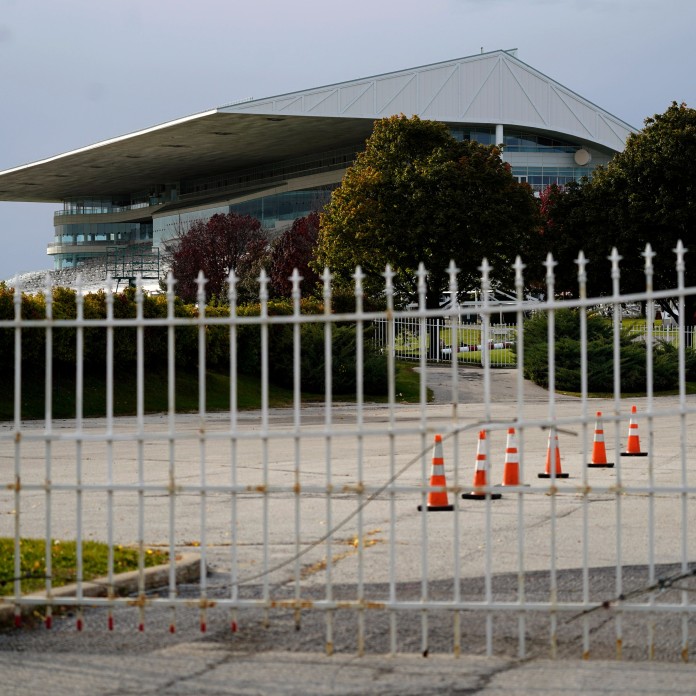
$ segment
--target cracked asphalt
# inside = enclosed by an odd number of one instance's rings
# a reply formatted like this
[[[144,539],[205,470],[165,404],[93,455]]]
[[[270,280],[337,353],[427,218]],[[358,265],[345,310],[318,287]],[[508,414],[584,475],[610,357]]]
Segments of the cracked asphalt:
[[[296,612],[290,609],[239,609],[235,615],[218,608],[205,613],[205,633],[200,630],[202,615],[197,607],[172,610],[153,606],[147,608],[144,631],[138,631],[138,609],[121,606],[114,611],[114,629],[108,632],[106,609],[90,607],[84,611],[84,629],[76,631],[76,616],[69,612],[56,616],[50,632],[41,625],[39,616],[22,628],[0,632],[1,693],[20,696],[48,692],[56,696],[83,694],[444,694],[696,694],[696,666],[679,660],[683,633],[696,634],[696,615],[621,613],[621,661],[617,657],[616,572],[604,547],[613,545],[613,528],[605,523],[615,506],[614,496],[596,497],[589,506],[590,533],[597,538],[586,577],[578,566],[577,529],[584,511],[580,500],[569,488],[555,513],[563,525],[558,538],[557,592],[559,601],[582,601],[585,587],[590,587],[590,600],[607,606],[584,614],[469,610],[458,612],[431,610],[426,621],[421,612],[318,610]],[[424,588],[408,562],[410,537],[417,538],[420,523],[413,501],[399,499],[398,522],[404,537],[403,579],[392,588],[384,571],[386,527],[379,514],[365,521],[375,543],[366,554],[364,596],[386,602],[393,591],[401,602],[419,603]],[[463,560],[459,594],[463,601],[477,602],[488,592],[495,602],[516,602],[520,595],[520,578],[504,551],[514,537],[498,540],[502,555],[488,584],[484,572],[484,555],[474,539],[484,527],[482,508],[470,513],[466,508],[465,527],[473,539],[462,538]],[[524,502],[530,525],[525,528],[532,551],[523,579],[526,603],[548,602],[550,585],[547,556],[537,553],[547,543],[549,508],[543,497]],[[638,560],[645,557],[644,506],[625,501],[623,519],[626,526],[622,588],[624,595],[647,596],[651,583],[650,569]],[[441,551],[447,551],[451,517],[432,515],[428,521],[433,551],[427,589],[429,601],[452,600],[455,582]],[[231,596],[228,543],[211,532],[207,597],[213,603]],[[354,554],[339,544],[337,538],[332,599],[355,600]],[[302,599],[309,603],[326,599],[325,569],[320,552],[303,559]],[[458,401],[471,419],[482,400],[484,386],[482,370],[461,369]],[[428,383],[434,394],[433,415],[447,420],[451,393],[449,368],[429,369]],[[516,398],[516,371],[496,371],[489,386],[494,407],[509,411]],[[656,595],[654,601],[676,603],[696,590],[693,574]],[[496,510],[503,520],[495,535],[512,534],[516,524],[514,495],[506,495]],[[293,599],[295,588],[291,573],[278,571],[271,579],[273,599]],[[655,544],[659,550],[675,547],[670,528],[664,524],[674,504],[657,502],[662,517]],[[542,413],[549,394],[525,383],[525,403]],[[258,527],[251,526],[244,551],[251,569],[258,560]],[[259,599],[267,589],[258,580],[239,586],[240,598]],[[659,563],[651,571],[659,580],[681,574],[681,564]],[[574,444],[563,451],[577,480],[579,448]],[[200,595],[199,583],[179,585],[179,595],[195,601]],[[306,410],[305,423],[321,425],[321,411]],[[273,545],[274,553],[288,555],[281,533]],[[558,396],[562,408],[573,409],[578,401]],[[338,409],[334,422],[350,421],[350,412]],[[365,416],[378,422],[384,415],[379,406]],[[494,657],[485,656],[489,620],[492,627],[490,648]],[[391,656],[391,626],[396,625],[396,655]],[[363,623],[364,655],[359,656],[359,625]],[[182,551],[187,541],[194,538],[190,530],[181,531]],[[590,643],[589,659],[582,660],[584,637]],[[405,411],[404,421],[418,418],[418,410]],[[519,657],[520,635],[524,635],[525,657]],[[289,419],[286,413],[273,413],[271,419]],[[327,647],[327,621],[331,627],[331,645]],[[90,529],[89,510],[85,510],[85,528]],[[183,499],[179,513],[187,514]],[[199,519],[195,505],[189,513]],[[103,517],[94,520],[97,531]]]

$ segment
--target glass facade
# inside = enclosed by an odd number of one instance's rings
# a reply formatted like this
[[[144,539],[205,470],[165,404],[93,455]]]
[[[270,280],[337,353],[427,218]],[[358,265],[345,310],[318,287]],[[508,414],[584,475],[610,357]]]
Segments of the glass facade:
[[[579,180],[583,176],[591,176],[593,166],[585,167],[528,166],[511,163],[512,173],[518,181],[525,182],[531,185],[535,191],[540,191],[554,183],[560,185]]]
[[[483,145],[491,145],[495,144],[495,128],[483,127],[451,127],[450,132],[455,139],[461,141],[475,141]]]
[[[290,225],[295,219],[322,208],[329,200],[331,192],[338,184],[310,187],[299,190],[257,195],[245,192],[264,187],[272,187],[290,180],[333,171],[342,171],[351,165],[362,146],[355,145],[346,148],[313,154],[294,159],[276,162],[261,167],[181,181],[178,202],[192,205],[204,196],[249,196],[249,200],[224,205],[216,204],[194,210],[179,210],[167,215],[156,215],[153,224],[153,245],[162,247],[165,241],[183,233],[191,223],[197,220],[207,220],[215,214],[234,212],[241,215],[250,215],[259,219],[263,228],[272,230]]]
[[[504,129],[503,143],[505,152],[569,153],[573,154],[581,145],[520,130]],[[475,141],[484,145],[500,144],[495,142],[496,134],[495,128],[486,127],[464,128],[454,127],[449,130],[457,140]]]
[[[250,215],[259,219],[263,228],[273,228],[283,226],[283,222],[290,224],[297,218],[302,217],[313,211],[320,210],[328,203],[332,191],[339,184],[297,191],[279,193],[236,204],[230,206],[230,211],[242,215]]]
[[[568,142],[559,140],[552,138],[531,133],[518,132],[506,130],[504,134],[504,150],[506,153],[513,152],[520,152],[569,153],[574,154],[580,146]]]
[[[54,243],[48,248],[53,257],[54,269],[59,269],[73,266],[87,259],[103,253],[107,245],[129,245],[153,240],[153,224],[149,222],[125,222],[123,223],[81,223],[56,225],[54,229]],[[74,247],[84,247],[77,252]]]
[[[156,217],[154,221],[154,246],[161,246],[165,240],[175,237],[184,232],[191,223],[197,220],[206,220],[216,214],[225,214],[232,212],[242,215],[249,215],[258,219],[264,229],[273,230],[278,228],[283,229],[297,219],[322,208],[329,201],[331,192],[338,184],[273,194],[234,204],[212,207],[197,211],[181,212]]]
[[[214,214],[231,212],[256,217],[268,231],[284,229],[296,219],[321,208],[330,200],[331,191],[340,184],[315,186],[293,191],[261,192],[297,179],[325,173],[333,171],[340,172],[349,167],[362,147],[357,145],[336,150],[312,154],[245,170],[188,179],[170,184],[153,186],[152,190],[135,192],[123,197],[66,200],[62,210],[56,213],[55,240],[49,248],[56,268],[74,265],[85,259],[104,254],[107,245],[131,245],[149,241],[156,247],[162,247],[164,242],[184,232],[193,221],[209,219]],[[516,180],[530,184],[537,194],[552,183],[563,184],[590,175],[597,164],[607,164],[612,153],[592,150],[592,162],[587,166],[577,166],[573,155],[583,145],[513,128],[503,128],[504,156]],[[152,222],[125,222],[94,222],[94,216],[122,213],[168,203],[177,203],[180,210],[159,214],[154,210],[141,213],[145,218],[154,213]],[[485,145],[496,145],[496,126],[450,126],[450,131],[457,140],[475,141]],[[233,203],[211,202],[207,207],[202,201],[215,199],[249,198]],[[84,222],[77,216],[90,216],[89,222]],[[66,216],[75,216],[75,222],[70,222]]]
[[[97,199],[93,198],[79,199],[72,199],[64,201],[62,210],[56,211],[55,216],[93,214],[108,214],[125,212],[154,205],[163,202],[161,191],[156,192],[131,194],[128,198],[110,199]]]
[[[116,243],[132,243],[151,240],[153,235],[153,223],[145,223],[126,222],[122,223],[87,223],[65,224],[55,225],[54,244],[68,244],[73,245],[105,242]]]
[[[537,194],[552,183],[561,185],[578,180],[585,176],[590,177],[594,168],[599,164],[607,164],[611,158],[611,154],[594,151],[591,164],[584,166],[576,165],[573,155],[582,147],[580,144],[512,128],[503,130],[503,156],[510,165],[512,174],[518,181],[530,184]],[[453,127],[449,129],[457,140],[475,141],[485,145],[495,144],[496,132],[495,127]]]

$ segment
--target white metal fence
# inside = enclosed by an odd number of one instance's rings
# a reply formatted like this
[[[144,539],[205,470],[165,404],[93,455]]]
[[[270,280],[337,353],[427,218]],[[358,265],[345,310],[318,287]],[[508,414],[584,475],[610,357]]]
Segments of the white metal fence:
[[[386,313],[363,312],[361,273],[356,271],[356,312],[339,315],[301,315],[299,277],[295,273],[292,316],[269,316],[265,273],[260,277],[260,316],[236,316],[235,277],[230,278],[231,316],[206,316],[202,276],[197,317],[175,317],[173,280],[169,282],[167,319],[145,319],[142,290],[136,290],[137,317],[114,318],[112,292],[107,292],[107,321],[86,320],[79,294],[76,319],[53,318],[48,291],[46,319],[21,319],[21,287],[15,290],[15,318],[0,323],[14,338],[14,418],[0,429],[0,534],[14,539],[13,592],[2,600],[20,625],[22,612],[45,607],[46,626],[60,607],[77,611],[77,628],[96,621],[87,606],[107,613],[103,631],[125,621],[142,628],[150,612],[169,611],[171,631],[193,610],[203,631],[255,620],[258,612],[266,623],[291,615],[298,628],[308,615],[325,617],[325,650],[350,649],[360,654],[382,645],[377,636],[388,636],[384,649],[529,654],[548,649],[551,655],[679,657],[687,661],[696,610],[693,581],[696,555],[693,437],[695,404],[687,390],[685,326],[678,324],[678,394],[656,398],[652,386],[652,351],[646,351],[646,394],[621,397],[620,303],[674,298],[683,318],[685,301],[696,289],[684,287],[684,249],[678,245],[673,290],[653,290],[651,253],[646,253],[645,292],[621,294],[619,254],[612,254],[613,296],[601,299],[614,305],[612,381],[603,400],[588,398],[588,350],[580,355],[581,396],[564,398],[555,393],[554,317],[561,308],[578,308],[582,346],[587,347],[587,309],[599,302],[585,293],[585,257],[578,258],[578,298],[533,303],[548,315],[548,393],[528,385],[518,369],[511,392],[500,390],[484,341],[479,399],[462,398],[472,385],[462,383],[457,353],[451,352],[448,397],[428,404],[427,324],[433,319],[448,320],[443,312],[425,309],[425,271],[420,268],[420,308],[407,314],[418,319],[419,404],[404,403],[397,389],[396,351],[387,351],[387,401],[374,403],[364,395],[364,328],[383,321],[390,345],[396,345],[396,327],[406,314],[393,309],[390,270],[385,271]],[[119,597],[116,567],[108,567],[105,597],[86,597],[81,544],[92,539],[139,548],[138,591]],[[76,330],[76,418],[59,421],[51,415],[53,334],[62,327]],[[44,420],[22,421],[22,333],[32,328],[46,332],[46,406]],[[229,330],[230,411],[215,414],[206,411],[206,334],[215,325]],[[137,408],[134,417],[114,417],[114,330],[132,327],[137,351]],[[175,413],[176,331],[194,326],[198,343],[199,404],[196,414]],[[84,418],[86,330],[96,328],[105,332],[107,398],[104,418]],[[303,404],[300,388],[301,328],[308,323],[324,327],[324,402]],[[161,357],[168,376],[168,412],[146,415],[144,395],[148,374],[143,356],[147,330],[166,330],[168,347]],[[278,326],[292,327],[292,407],[270,408],[269,345]],[[350,401],[333,396],[331,340],[338,323],[356,325],[356,392]],[[260,411],[238,409],[241,328],[250,326],[259,333]],[[53,586],[50,549],[63,538],[78,540],[74,596],[60,597]],[[46,590],[38,596],[22,596],[22,539],[45,538],[46,564],[32,571],[46,576]],[[154,545],[171,553],[166,585],[157,595],[146,591],[144,558]],[[523,264],[517,259],[515,350],[521,364],[525,360]],[[176,575],[176,559],[184,550],[198,554],[200,584],[183,592]],[[598,462],[603,413],[610,466]],[[548,255],[546,297],[554,298],[554,261]],[[205,576],[209,565],[226,578],[223,592]],[[490,335],[490,308],[482,302],[482,336]],[[490,270],[485,260],[481,268],[483,297],[487,294]],[[450,291],[456,296],[458,270],[450,265]],[[325,273],[325,307],[330,305],[331,281]],[[647,344],[655,337],[651,323],[646,324]],[[636,445],[640,456],[623,456]]]
[[[660,322],[654,323],[651,332],[651,339],[653,342],[669,344],[676,347],[680,341],[685,341],[685,348],[692,348],[696,347],[694,343],[694,336],[696,332],[696,327],[692,326],[687,326],[682,329],[676,326],[668,325],[664,325]],[[626,330],[630,335],[638,337],[644,341],[648,334],[648,326],[643,323],[633,325],[629,325]]]
[[[514,349],[517,331],[516,325],[479,323],[462,323],[459,315],[442,317],[428,318],[424,321],[418,316],[401,315],[389,321],[385,318],[374,320],[375,342],[383,351],[391,351],[398,360],[419,361],[422,348],[420,334],[423,323],[425,327],[424,348],[427,362],[450,362],[453,351],[462,365],[484,365],[487,360],[490,367],[514,367],[516,362]]]
[[[394,317],[389,322],[385,317],[373,321],[375,344],[383,351],[391,351],[397,360],[419,361],[424,347],[427,362],[450,363],[453,350],[461,366],[474,365],[483,366],[487,361],[490,367],[517,367],[515,346],[517,334],[517,324],[461,322],[461,314],[426,319],[424,324],[426,339],[422,346],[420,338],[422,319],[408,314]],[[671,322],[659,320],[652,325],[651,336],[654,343],[664,343],[676,346],[682,337],[687,348],[694,347],[695,326],[686,326],[681,330]],[[630,335],[645,341],[648,334],[648,328],[644,320],[638,321],[628,322],[624,329]]]

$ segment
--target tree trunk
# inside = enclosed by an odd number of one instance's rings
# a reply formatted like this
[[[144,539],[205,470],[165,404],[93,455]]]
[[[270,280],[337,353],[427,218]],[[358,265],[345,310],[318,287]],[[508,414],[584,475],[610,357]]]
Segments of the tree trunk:
[[[434,317],[427,320],[428,328],[428,358],[432,360],[442,360],[440,338],[442,331],[443,321],[442,317]],[[435,291],[428,287],[426,295],[426,309],[440,309],[440,293]],[[456,340],[452,340],[452,350],[456,353],[457,349]]]

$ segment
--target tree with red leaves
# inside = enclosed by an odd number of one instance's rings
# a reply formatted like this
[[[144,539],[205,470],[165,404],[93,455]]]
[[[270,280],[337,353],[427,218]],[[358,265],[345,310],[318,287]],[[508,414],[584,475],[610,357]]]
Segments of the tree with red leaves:
[[[554,209],[558,201],[559,197],[563,195],[563,187],[554,182],[544,188],[540,193],[539,200],[540,211],[544,227],[549,229],[554,226]]]
[[[207,302],[213,296],[223,296],[230,270],[234,269],[237,275],[243,277],[251,270],[259,266],[259,260],[267,253],[268,243],[266,234],[262,229],[259,220],[248,215],[243,216],[235,213],[213,215],[208,221],[197,220],[187,230],[171,242],[171,270],[177,282],[177,296],[188,302],[196,302],[198,289],[196,280],[201,270],[208,281],[205,288]]]
[[[273,243],[270,259],[270,280],[273,293],[279,297],[291,297],[292,283],[289,279],[296,267],[303,280],[302,285],[305,294],[315,286],[319,279],[317,273],[308,265],[314,255],[319,229],[319,215],[316,211],[295,220],[291,228],[287,230]]]

